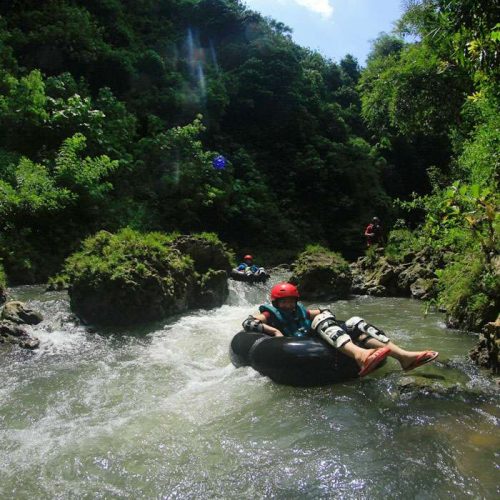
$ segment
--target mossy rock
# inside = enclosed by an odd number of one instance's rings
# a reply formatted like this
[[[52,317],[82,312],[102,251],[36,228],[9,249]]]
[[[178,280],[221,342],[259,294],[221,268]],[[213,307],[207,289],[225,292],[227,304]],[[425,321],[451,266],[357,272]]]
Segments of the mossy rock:
[[[229,293],[227,278],[229,272],[233,266],[234,253],[225,246],[214,233],[201,233],[190,235],[180,235],[175,238],[172,244],[175,249],[179,250],[181,254],[189,256],[193,262],[196,278],[196,284],[195,288],[188,298],[190,307],[214,308],[223,304]]]
[[[180,235],[175,238],[172,244],[174,248],[178,249],[183,255],[187,255],[192,258],[196,272],[202,275],[211,270],[224,270],[228,272],[231,270],[234,259],[234,254],[219,239],[214,233],[201,233],[192,235]]]
[[[0,304],[3,304],[6,300],[7,296],[6,292],[7,284],[5,272],[3,267],[1,263],[0,264]]]
[[[156,233],[142,234],[129,229],[125,229],[116,234],[102,231],[84,241],[82,250],[74,254],[68,258],[62,273],[70,281],[68,290],[72,310],[85,322],[89,323],[113,325],[125,325],[149,322],[186,311],[191,307],[214,307],[222,304],[226,297],[219,282],[209,300],[209,285],[202,281],[206,273],[197,273],[196,267],[201,270],[204,266],[196,263],[190,255],[184,255],[173,243],[180,237]],[[220,270],[225,274],[225,269]]]
[[[333,300],[347,298],[351,292],[352,276],[348,262],[339,254],[320,246],[308,246],[305,251],[300,254],[293,265],[293,274],[289,281],[297,283],[300,293],[302,299],[311,300]]]

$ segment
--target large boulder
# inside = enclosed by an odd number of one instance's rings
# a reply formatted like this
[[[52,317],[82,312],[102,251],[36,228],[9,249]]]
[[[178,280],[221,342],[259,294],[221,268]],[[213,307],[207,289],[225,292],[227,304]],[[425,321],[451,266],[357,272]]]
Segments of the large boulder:
[[[232,267],[234,256],[218,238],[214,233],[202,233],[200,234],[178,236],[173,242],[173,247],[192,259],[195,271],[195,287],[189,297],[189,307],[196,307],[211,308],[220,306],[224,303],[229,293],[227,277]]]
[[[172,246],[178,250],[184,255],[188,255],[192,258],[196,272],[202,274],[206,273],[209,269],[230,271],[232,267],[231,262],[234,256],[218,238],[214,233],[200,233],[202,234],[184,235],[177,236],[172,243]]]
[[[485,325],[480,335],[478,343],[474,349],[470,351],[469,356],[475,363],[481,367],[489,369],[493,374],[498,375],[500,374],[500,316],[495,322],[491,322]]]
[[[38,347],[40,342],[36,337],[31,336],[23,325],[35,325],[41,322],[43,318],[41,314],[26,306],[23,302],[17,301],[10,301],[5,304],[0,316],[0,343],[9,343],[16,344],[23,348],[34,349]]]
[[[382,251],[370,257],[361,257],[355,262],[351,264],[351,271],[353,275],[353,293],[381,296],[408,296],[421,299],[428,299],[436,296],[436,277],[435,270],[439,263],[428,255],[426,251],[422,251],[417,254],[412,252],[407,254],[401,259],[396,260],[385,256]]]
[[[398,285],[398,277],[403,268],[403,265],[396,265],[390,262],[385,257],[380,256],[375,263],[367,264],[366,257],[361,258],[350,266],[353,277],[353,293],[380,296],[396,296],[401,295]]]
[[[292,268],[292,275],[290,281],[298,284],[301,296],[301,298],[308,300],[335,300],[350,297],[352,278],[348,262],[340,255],[320,246],[310,246],[304,252],[299,255]]]
[[[214,235],[195,235],[191,237],[170,236],[158,233],[141,234],[130,229],[125,229],[116,234],[101,231],[84,242],[82,250],[67,259],[63,272],[69,283],[68,290],[72,309],[84,322],[113,325],[125,325],[149,322],[186,311],[192,307],[213,307],[221,305],[227,296],[226,270],[230,269],[229,256],[223,257],[223,246]],[[220,266],[215,269],[208,266]]]

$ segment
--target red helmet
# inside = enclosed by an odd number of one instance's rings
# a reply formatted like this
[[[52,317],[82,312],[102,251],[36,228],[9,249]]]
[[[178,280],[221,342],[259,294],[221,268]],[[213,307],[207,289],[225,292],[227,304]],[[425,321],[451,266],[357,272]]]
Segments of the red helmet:
[[[248,254],[244,256],[243,260],[253,260],[253,257],[250,255]]]
[[[293,297],[297,299],[299,298],[299,294],[298,290],[296,286],[290,283],[279,283],[272,288],[270,297],[272,302],[278,299],[289,297]]]

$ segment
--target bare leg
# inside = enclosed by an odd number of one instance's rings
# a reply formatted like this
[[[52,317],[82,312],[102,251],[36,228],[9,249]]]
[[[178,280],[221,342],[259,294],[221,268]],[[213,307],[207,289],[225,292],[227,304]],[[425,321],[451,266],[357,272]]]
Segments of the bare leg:
[[[341,351],[341,352],[354,359],[360,368],[362,368],[368,357],[374,353],[378,347],[385,347],[382,343],[378,342],[378,344],[382,344],[379,346],[375,346],[375,348],[366,349],[358,346],[352,342],[348,342],[338,349]]]
[[[365,345],[373,348],[382,347],[389,347],[391,351],[390,356],[398,360],[402,368],[406,369],[413,365],[416,361],[416,360],[427,352],[433,352],[431,351],[408,351],[398,346],[391,341],[387,343],[383,343],[373,338],[369,338],[364,341]]]

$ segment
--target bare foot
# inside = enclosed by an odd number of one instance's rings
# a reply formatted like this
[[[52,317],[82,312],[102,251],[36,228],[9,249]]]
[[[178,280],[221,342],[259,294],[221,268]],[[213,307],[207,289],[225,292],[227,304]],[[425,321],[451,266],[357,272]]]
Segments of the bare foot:
[[[366,361],[377,349],[363,349],[359,351],[358,351],[355,356],[355,360],[359,367],[362,369]]]
[[[368,350],[368,355],[365,357],[363,352],[364,361],[358,376],[362,377],[372,372],[391,352],[390,348],[386,347],[381,348]]]
[[[404,371],[409,371],[423,365],[433,361],[438,357],[439,353],[438,352],[427,350],[429,351],[411,352],[400,359],[401,366]]]

